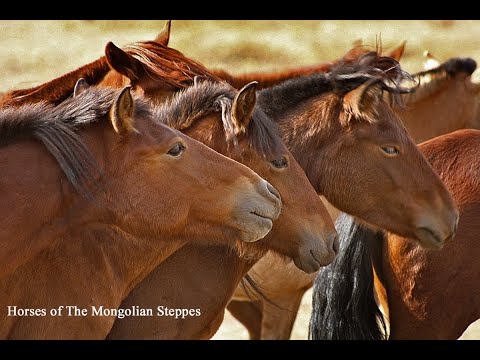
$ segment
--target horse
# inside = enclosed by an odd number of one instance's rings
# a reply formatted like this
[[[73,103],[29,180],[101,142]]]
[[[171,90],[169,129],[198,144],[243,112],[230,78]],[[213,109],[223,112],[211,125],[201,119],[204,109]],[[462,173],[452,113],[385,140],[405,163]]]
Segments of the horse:
[[[460,211],[460,220],[454,242],[449,243],[440,251],[429,251],[420,247],[411,239],[380,230],[376,231],[363,226],[349,216],[339,217],[337,228],[341,235],[342,253],[346,255],[319,272],[314,284],[313,310],[309,330],[312,339],[458,339],[471,323],[480,318],[480,309],[476,284],[480,268],[476,264],[478,252],[476,245],[480,206],[480,189],[478,179],[478,149],[480,145],[480,129],[462,129],[422,142],[419,147],[439,174],[450,191]],[[387,311],[388,320],[384,318],[374,297],[374,289],[380,293],[379,299]]]
[[[129,290],[171,253],[188,242],[231,243],[233,238],[254,242],[263,238],[272,228],[273,223],[280,215],[282,204],[278,191],[251,169],[164,125],[165,119],[176,116],[170,108],[154,108],[140,97],[132,96],[130,85],[120,89],[95,89],[84,91],[56,106],[43,102],[0,109],[0,160],[2,175],[0,180],[2,217],[1,235],[2,249],[2,274],[0,278],[1,312],[0,339],[59,339],[104,338],[113,324],[114,316],[91,316],[59,314],[67,306],[89,310],[93,308],[117,309]]]
[[[480,116],[478,105],[478,96],[480,85],[472,82],[471,76],[476,67],[476,62],[470,58],[455,57],[448,60],[431,69],[413,74],[419,85],[415,92],[401,95],[402,106],[395,106],[393,109],[405,125],[411,137],[418,143],[424,140],[459,129],[466,128],[480,129]],[[272,254],[266,254],[252,269],[251,274],[271,300],[266,302],[265,298],[252,296],[239,285],[228,307],[229,312],[248,329],[250,339],[289,339],[299,307],[305,292],[313,286],[316,274],[304,274]],[[327,202],[325,203],[333,220],[337,219],[340,211]]]

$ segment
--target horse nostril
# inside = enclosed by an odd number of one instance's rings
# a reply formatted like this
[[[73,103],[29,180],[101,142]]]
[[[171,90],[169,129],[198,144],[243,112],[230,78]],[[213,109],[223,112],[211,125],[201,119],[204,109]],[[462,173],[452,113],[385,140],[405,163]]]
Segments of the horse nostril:
[[[281,200],[281,197],[277,189],[273,187],[270,183],[267,182],[267,188],[271,194],[272,194],[277,198],[279,199],[277,200]]]

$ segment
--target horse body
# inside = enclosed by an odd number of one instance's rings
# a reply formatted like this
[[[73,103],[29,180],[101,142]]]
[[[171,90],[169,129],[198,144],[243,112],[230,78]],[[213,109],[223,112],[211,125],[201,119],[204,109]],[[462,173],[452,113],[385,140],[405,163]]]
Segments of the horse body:
[[[6,175],[2,177],[2,203],[5,209],[16,209],[13,213],[2,218],[2,258],[8,258],[0,279],[2,308],[14,307],[11,313],[2,312],[0,338],[23,338],[53,339],[64,338],[104,338],[115,320],[115,316],[84,317],[52,316],[49,311],[60,306],[75,305],[90,310],[91,305],[116,309],[129,290],[170,254],[187,242],[195,240],[232,244],[232,238],[255,241],[265,236],[280,213],[281,201],[276,190],[249,168],[217,153],[200,143],[160,123],[156,119],[169,114],[154,110],[146,103],[130,95],[130,87],[119,90],[91,89],[57,106],[37,104],[2,109],[0,113],[2,136],[1,160]],[[40,215],[25,226],[26,211]],[[44,309],[46,313],[35,316],[23,309]],[[29,234],[39,234],[28,241],[18,229],[24,229]],[[38,160],[33,166],[25,166],[28,158]],[[195,191],[195,201],[191,201],[190,191]],[[14,208],[8,199],[20,206]]]
[[[478,149],[480,145],[480,131],[467,129],[453,132],[425,142],[420,145],[424,153],[438,172],[451,192],[460,210],[460,222],[455,240],[439,252],[430,252],[418,247],[408,239],[388,234],[384,237],[382,264],[382,284],[386,289],[389,309],[390,339],[458,339],[472,322],[480,318],[479,290],[476,284],[480,271],[480,267],[475,265],[478,257],[477,248],[477,234],[480,205],[480,189],[478,179]]]
[[[263,256],[261,252],[255,257],[250,249],[248,260],[236,253],[219,246],[185,246],[171,256],[151,273],[148,277],[133,289],[129,295],[122,303],[122,308],[128,308],[135,305],[150,308],[161,306],[168,308],[191,309],[198,309],[199,316],[188,316],[181,318],[163,316],[157,319],[131,318],[117,319],[107,338],[112,339],[165,339],[169,340],[210,339],[216,332],[222,323],[225,309],[236,287],[254,263]],[[179,264],[188,264],[178,276]]]
[[[480,317],[480,311],[477,301],[478,291],[475,285],[479,270],[474,264],[477,256],[475,242],[478,225],[479,197],[477,154],[480,138],[480,131],[475,129],[463,129],[436,137],[418,145],[451,192],[460,212],[460,219],[455,239],[439,251],[430,251],[419,246],[410,239],[383,231],[376,233],[370,229],[361,227],[351,233],[344,236],[345,248],[358,248],[362,237],[367,239],[364,249],[351,259],[346,259],[320,272],[315,282],[314,293],[314,309],[310,325],[310,333],[314,339],[384,339],[458,339],[471,323]],[[364,285],[355,289],[345,284],[343,289],[330,279],[341,277],[348,278],[352,272],[359,273],[359,268],[368,269],[358,281]],[[379,329],[371,320],[382,316],[373,297],[375,291],[380,294],[380,301],[387,309],[389,328]],[[358,303],[364,303],[361,313],[376,314],[369,319],[360,313],[360,307],[348,306],[339,301],[340,297],[358,299]],[[324,296],[326,285],[332,290]],[[363,301],[357,296],[362,292]],[[372,237],[377,237],[376,241],[370,241]],[[373,262],[374,272],[370,269]]]

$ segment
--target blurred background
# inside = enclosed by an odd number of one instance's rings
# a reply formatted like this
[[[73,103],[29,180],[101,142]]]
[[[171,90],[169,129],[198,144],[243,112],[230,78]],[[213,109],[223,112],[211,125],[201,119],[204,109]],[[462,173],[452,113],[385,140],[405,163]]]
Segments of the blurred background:
[[[273,71],[337,59],[359,42],[374,48],[380,42],[385,51],[392,50],[406,40],[406,49],[401,61],[402,67],[409,72],[423,71],[424,51],[430,51],[440,62],[452,57],[471,57],[480,63],[480,20],[274,20],[173,20],[169,46],[200,62],[208,68],[222,68],[235,74],[244,72]],[[21,88],[32,87],[74,70],[103,56],[105,46],[110,40],[120,47],[136,41],[153,40],[163,28],[166,20],[0,20],[0,92]],[[213,339],[248,339],[248,333],[227,311],[224,322]],[[306,339],[310,314],[311,290],[306,294],[293,330],[292,339]],[[475,324],[467,330],[461,339],[480,339],[480,327]]]
[[[469,57],[480,60],[480,20],[272,20],[173,20],[171,32],[170,45],[189,57],[194,58],[210,68],[224,68],[236,73],[251,71],[267,71],[327,61],[340,57],[358,41],[374,47],[379,38],[386,51],[399,45],[403,40],[407,41],[406,51],[402,59],[402,64],[405,70],[413,72],[421,70],[423,51],[428,50],[441,60],[456,56]],[[119,47],[133,42],[153,39],[163,28],[165,20],[1,20],[0,25],[1,36],[0,75],[0,91],[36,85],[75,69],[102,56],[106,43],[111,40]]]

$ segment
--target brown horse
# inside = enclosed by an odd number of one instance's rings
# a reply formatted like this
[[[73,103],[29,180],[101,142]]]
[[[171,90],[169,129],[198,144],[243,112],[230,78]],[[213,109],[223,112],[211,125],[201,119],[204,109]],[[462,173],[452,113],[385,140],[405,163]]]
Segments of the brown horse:
[[[480,119],[479,102],[480,84],[472,82],[471,76],[477,65],[473,58],[456,58],[449,59],[433,69],[417,73],[416,76],[421,84],[415,93],[404,96],[405,107],[395,109],[409,131],[413,139],[418,143],[431,139],[437,136],[449,133],[453,131],[465,128],[480,128]]]
[[[471,75],[477,66],[472,58],[452,58],[432,69],[420,72],[413,75],[420,85],[414,93],[402,95],[402,102],[404,106],[395,106],[394,110],[402,120],[414,140],[429,138],[455,130],[465,128],[475,128],[480,129],[480,115],[478,101],[479,85],[472,82]],[[253,297],[245,291],[244,287],[238,287],[228,308],[234,317],[247,327],[251,339],[289,339],[299,306],[306,291],[313,285],[315,274],[306,274],[297,270],[289,264],[269,253],[252,267],[251,275],[262,288],[273,304],[263,298]],[[338,217],[339,211],[326,202],[327,207],[334,221]],[[274,273],[270,270],[275,267]]]
[[[189,300],[185,296],[185,291],[183,286],[170,286],[166,289],[160,285],[173,274],[176,268],[175,261],[175,256],[177,260],[176,263],[179,264],[185,259],[191,259],[186,252],[186,248],[184,248],[160,266],[145,282],[142,283],[140,291],[138,286],[131,294],[127,300],[129,305],[138,303],[139,299],[143,297],[144,301],[151,306],[152,306],[161,299],[162,301],[166,301],[173,306],[181,306],[186,308],[190,308],[195,305],[194,300]],[[150,320],[144,321],[141,319],[118,319],[110,335],[110,338],[130,338],[134,336],[144,337],[149,336],[157,338],[185,338],[187,334],[194,334],[195,336],[202,337],[204,336],[208,338],[211,333],[214,332],[218,325],[218,320],[212,320],[213,325],[205,329],[200,327],[195,331],[191,329],[189,323],[183,321],[181,325],[173,319],[168,323],[168,319],[162,319],[162,321],[150,321]],[[333,84],[329,83],[325,76],[319,80],[314,77],[311,77],[301,85],[308,85],[309,86],[316,85],[315,81],[318,81],[318,94],[315,94],[315,90],[308,93],[302,89],[298,83],[294,83],[291,89],[291,94],[283,86],[276,88],[277,95],[283,95],[287,99],[292,99],[287,95],[296,94],[302,94],[307,93],[305,96],[309,96],[321,98],[324,97],[335,102],[336,99],[333,95],[336,91],[341,90],[341,82],[350,77],[343,74],[339,73],[337,78],[331,79]],[[323,142],[319,141],[322,144],[326,144],[327,150],[329,145],[333,147],[329,139],[334,138],[333,140],[334,144],[342,140],[347,142],[353,141],[348,139],[348,136],[343,135],[347,139],[338,139],[342,134],[342,127],[339,120],[342,116],[341,112],[337,113],[335,112],[332,114],[328,114],[331,119],[332,127],[339,121],[339,126],[335,130],[339,132],[339,135],[335,134],[333,130],[323,140]],[[191,293],[198,293],[202,291],[201,287],[205,285],[203,284],[201,278],[206,275],[198,273],[198,267],[194,270],[190,271],[183,284],[189,288]],[[349,99],[356,99],[351,101],[361,101],[361,97],[354,96],[356,90],[362,93],[366,88],[361,89],[355,88],[355,84],[357,87],[362,85],[362,80],[366,83],[367,79],[362,79],[359,74],[359,78],[355,78],[355,76],[351,76],[354,89],[349,89],[347,84],[344,84],[346,89],[344,89],[348,95],[353,96]],[[391,120],[396,124],[395,129],[404,134],[406,143],[405,147],[409,148],[412,147],[413,154],[417,151],[415,145],[409,139],[399,121],[395,117],[391,118],[389,117],[383,118],[384,113],[382,113],[382,117],[380,119],[384,121]],[[453,229],[457,220],[457,214],[452,202],[448,194],[446,194],[445,205],[453,211],[446,217],[451,216],[450,221],[452,221],[451,225]],[[315,169],[324,168],[324,166],[312,164],[308,166],[304,166],[304,168],[310,169],[310,175],[315,171],[317,179],[323,176],[328,177],[333,183],[333,178],[335,174],[333,170],[331,174],[328,173],[324,174],[318,174]],[[217,301],[223,302],[227,300],[223,298],[223,296],[218,299],[218,292],[212,292],[211,296],[205,306],[213,306],[215,296],[217,296]],[[425,165],[428,170],[428,175],[425,179],[429,180],[434,179],[439,180],[426,162],[420,162],[421,166]],[[291,109],[281,109],[285,111],[272,111],[272,108],[268,112],[274,118],[275,114],[284,113],[291,115],[292,113],[296,113]],[[318,131],[312,135],[320,136],[320,134],[326,136],[322,132],[328,132],[329,129],[325,126],[320,125],[314,130]],[[379,102],[366,102],[371,105],[374,104],[379,106],[383,104],[388,110],[388,106],[384,103],[379,93]],[[307,120],[301,118],[302,113],[300,112],[292,119],[292,123],[294,123],[294,119],[300,123],[304,120],[307,124]],[[275,96],[275,94],[267,93],[268,95],[267,100],[271,97],[277,100],[275,103],[279,104],[288,103],[288,101],[280,101]],[[312,109],[306,113],[312,118],[316,118],[315,113],[323,113],[317,110],[316,112]],[[204,274],[209,274],[214,277],[215,268],[213,267]],[[323,160],[333,168],[336,163],[332,160],[330,165],[328,160]],[[268,108],[270,101],[261,101],[265,105],[264,108]],[[373,201],[377,201],[378,203],[383,204],[380,200],[376,200],[370,196],[374,195],[367,194]],[[285,133],[292,133],[295,128],[291,128],[289,132],[286,129],[286,124],[285,125]],[[300,138],[295,145],[300,146],[303,141]],[[156,296],[145,297],[146,292],[148,292]],[[214,314],[213,318],[221,320],[218,314],[212,313]],[[372,163],[372,159],[361,160],[367,163]],[[343,68],[343,72],[350,68],[351,64],[348,64],[348,67]],[[259,93],[260,99],[266,90]],[[364,58],[362,58],[362,64],[368,61]],[[307,131],[297,131],[301,134],[307,133]],[[306,154],[299,148],[297,152]],[[171,328],[172,329],[176,329],[173,337]],[[342,167],[340,173],[343,171],[349,171]],[[340,94],[342,100],[344,96],[348,98],[348,96]],[[350,170],[353,166],[348,163],[345,166],[349,165]],[[313,184],[321,182],[320,180],[316,180]],[[362,195],[362,191],[359,188],[358,193]],[[441,181],[436,184],[442,187]],[[352,128],[353,124],[357,125],[357,121],[353,121]],[[337,83],[340,89],[334,87]],[[298,106],[296,102],[291,107]],[[330,191],[335,192],[335,186]],[[285,123],[288,123],[288,119],[284,119]],[[366,55],[371,57],[374,55],[370,53],[371,54]],[[297,100],[300,102],[305,99],[300,99]],[[333,155],[331,153],[333,149],[330,149],[330,155]],[[215,250],[211,250],[212,254],[214,254]],[[169,291],[168,295],[166,295],[165,291]],[[331,107],[335,110],[335,105]],[[384,165],[388,167],[388,162]],[[352,198],[356,197],[352,193]],[[314,162],[311,158],[308,160]],[[315,101],[311,102],[315,105]],[[330,108],[328,105],[324,107]],[[335,136],[331,136],[333,132]],[[317,145],[317,141],[313,142]],[[413,163],[409,163],[410,167]],[[151,322],[147,325],[146,323],[146,322]],[[369,126],[372,123],[368,122]],[[414,165],[418,162],[413,162]],[[383,57],[380,62],[384,60]],[[355,145],[360,146],[360,144],[356,144]],[[198,284],[196,287],[193,285]],[[353,74],[356,74],[354,70]],[[384,88],[388,89],[390,88],[386,87]],[[345,100],[346,103],[349,100]],[[343,202],[347,202],[345,199]]]
[[[67,316],[65,305],[74,305],[89,312],[102,307],[115,312],[128,291],[172,252],[190,241],[230,244],[234,238],[254,242],[267,234],[280,213],[282,203],[277,190],[247,167],[162,124],[176,115],[170,108],[151,108],[149,103],[131,95],[128,86],[122,89],[90,89],[56,106],[44,103],[1,109],[0,114],[2,176],[0,180],[2,219],[2,276],[0,280],[1,312],[0,338],[44,339],[49,338],[104,338],[113,324],[114,316]],[[57,313],[62,306],[63,314]]]
[[[480,197],[478,149],[480,145],[480,131],[475,129],[463,129],[428,140],[418,145],[450,190],[460,210],[460,220],[455,241],[449,243],[440,251],[429,251],[420,247],[413,240],[382,231],[376,232],[360,225],[351,218],[340,217],[338,229],[342,236],[342,256],[330,266],[319,272],[314,288],[314,306],[310,326],[310,333],[313,339],[382,339],[388,337],[392,339],[458,339],[471,323],[480,317],[480,305],[476,282],[480,273],[480,268],[476,263],[479,257],[476,232],[479,226]],[[382,318],[373,295],[374,272],[376,276],[375,288],[381,285],[386,291],[381,299],[388,300],[389,327],[379,328],[377,320]],[[372,272],[372,259],[375,268]]]
[[[186,246],[172,255],[167,264],[160,266],[144,281],[133,290],[121,306],[126,309],[135,306],[155,309],[160,303],[169,308],[198,309],[202,316],[185,319],[180,324],[176,318],[130,318],[117,319],[109,335],[109,339],[153,338],[174,339],[211,338],[223,319],[223,312],[236,286],[251,267],[269,249],[293,259],[295,265],[304,271],[311,272],[317,270],[318,266],[330,262],[332,258],[322,255],[326,246],[317,240],[322,237],[332,238],[328,233],[324,236],[324,217],[330,220],[328,214],[310,184],[303,171],[283,144],[273,162],[266,161],[264,166],[257,171],[262,174],[279,189],[284,204],[282,212],[271,233],[260,242],[243,247],[243,254],[237,254],[225,247]],[[196,120],[194,114],[186,114],[168,125],[179,129],[220,152],[239,159],[250,166],[254,165],[249,149],[254,143],[281,144],[281,140],[274,125],[263,113],[260,107],[256,106],[250,110],[255,116],[244,124],[229,125],[237,117],[209,122]],[[223,96],[227,102],[234,88],[225,83],[204,81],[195,85],[212,89],[212,99],[201,99],[203,103],[212,103],[214,99]],[[225,130],[228,138],[242,137],[243,144],[239,153],[232,152],[225,144]],[[281,248],[298,238],[301,253],[287,252]],[[223,259],[222,272],[218,272],[218,257]],[[187,269],[181,268],[185,261],[192,265]],[[286,179],[304,179],[304,184],[300,186],[300,182]],[[254,88],[249,98],[255,99]],[[239,128],[238,132],[233,134],[229,132]],[[229,111],[222,110],[227,116]],[[261,134],[270,134],[269,138]],[[332,248],[328,243],[327,250]]]

